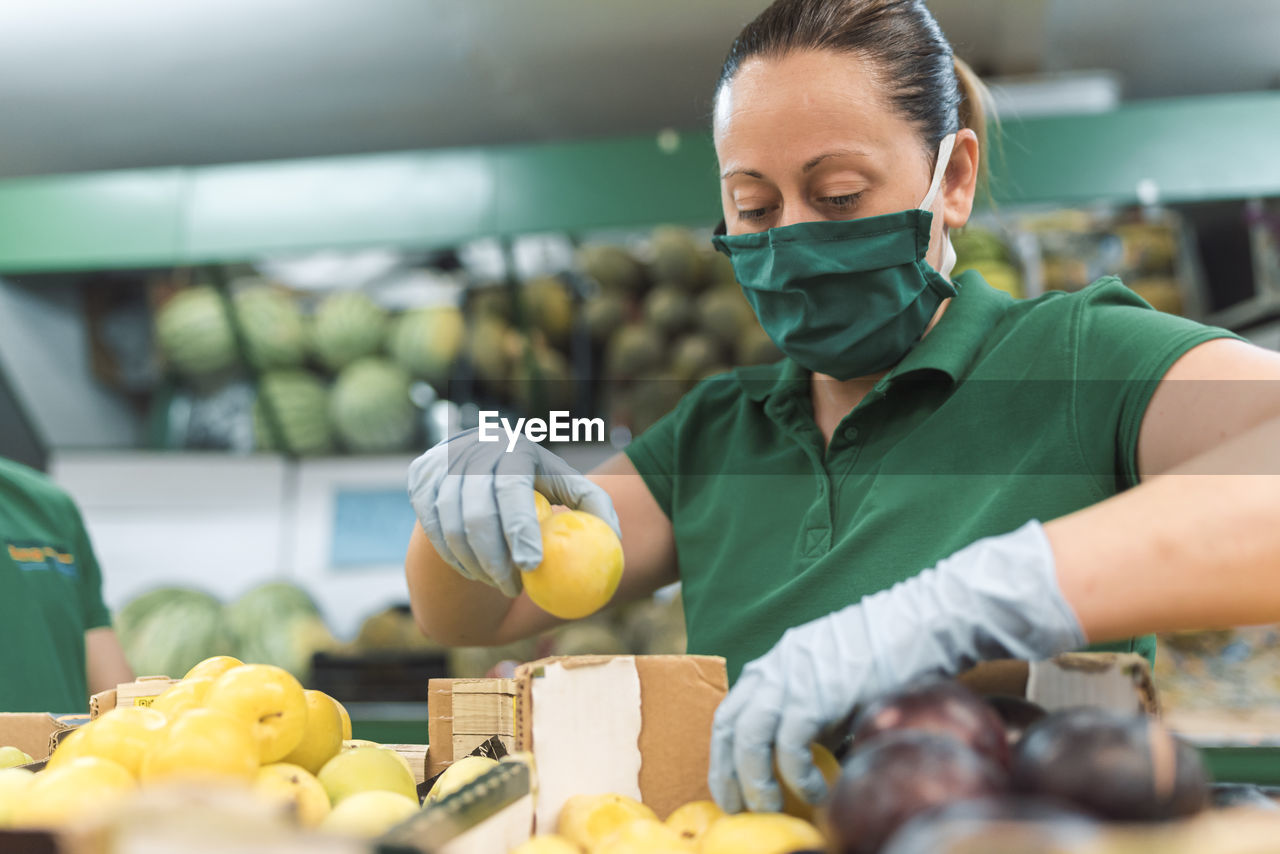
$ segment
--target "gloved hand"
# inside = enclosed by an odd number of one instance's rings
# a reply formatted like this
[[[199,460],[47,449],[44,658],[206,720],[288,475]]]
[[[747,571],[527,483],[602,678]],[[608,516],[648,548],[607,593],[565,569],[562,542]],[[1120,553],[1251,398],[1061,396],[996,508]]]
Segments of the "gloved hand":
[[[491,584],[508,596],[517,596],[521,589],[520,570],[532,570],[542,561],[541,534],[533,497],[535,488],[553,503],[592,513],[607,522],[621,537],[619,523],[609,495],[553,453],[521,437],[509,453],[506,442],[479,442],[477,429],[461,432],[434,446],[410,465],[408,481],[409,496],[422,528],[440,556],[466,578]]]
[[[811,760],[809,746],[828,726],[845,718],[857,707],[907,681],[929,674],[953,674],[985,659],[1000,658],[1041,659],[1082,646],[1086,642],[1078,620],[1058,587],[1053,554],[1040,523],[1033,520],[1012,533],[977,541],[915,577],[822,618],[789,630],[767,654],[749,663],[717,711],[713,728],[709,782],[714,799],[726,810],[777,811],[782,798],[772,770],[775,753],[780,776],[801,796],[815,803],[825,794],[826,784]]]

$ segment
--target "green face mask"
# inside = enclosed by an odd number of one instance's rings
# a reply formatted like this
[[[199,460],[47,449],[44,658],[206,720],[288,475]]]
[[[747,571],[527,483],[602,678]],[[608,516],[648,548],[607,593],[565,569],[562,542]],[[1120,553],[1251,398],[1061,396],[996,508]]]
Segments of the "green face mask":
[[[852,220],[806,222],[743,235],[717,235],[711,239],[716,249],[730,258],[738,280],[763,327],[784,354],[808,370],[844,380],[885,370],[898,362],[920,338],[943,300],[958,293],[947,278],[956,257],[948,239],[942,275],[926,262],[932,216],[930,210],[950,157],[956,136],[948,135],[942,142],[930,190],[918,209]]]

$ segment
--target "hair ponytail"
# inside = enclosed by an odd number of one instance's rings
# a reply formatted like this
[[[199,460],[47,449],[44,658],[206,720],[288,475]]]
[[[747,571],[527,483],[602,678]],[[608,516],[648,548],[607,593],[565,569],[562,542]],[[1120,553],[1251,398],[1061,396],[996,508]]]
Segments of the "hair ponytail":
[[[960,97],[957,107],[959,127],[971,129],[977,136],[979,148],[979,167],[978,186],[989,198],[990,164],[988,121],[989,116],[996,132],[994,137],[999,138],[999,119],[995,112],[990,90],[981,79],[966,62],[958,57],[953,57],[957,87]]]

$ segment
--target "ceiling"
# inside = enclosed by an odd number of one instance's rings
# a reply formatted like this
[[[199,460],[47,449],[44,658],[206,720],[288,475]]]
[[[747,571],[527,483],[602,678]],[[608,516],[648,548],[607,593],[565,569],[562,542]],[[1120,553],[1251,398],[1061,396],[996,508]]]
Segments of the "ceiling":
[[[588,137],[703,126],[718,66],[735,32],[766,4],[763,0],[361,0],[0,0],[0,176],[117,168],[199,164],[429,147]],[[1137,98],[1270,88],[1280,86],[1280,1],[1262,0],[932,0],[931,5],[959,53],[988,75],[1103,68],[1116,71],[1126,97]]]

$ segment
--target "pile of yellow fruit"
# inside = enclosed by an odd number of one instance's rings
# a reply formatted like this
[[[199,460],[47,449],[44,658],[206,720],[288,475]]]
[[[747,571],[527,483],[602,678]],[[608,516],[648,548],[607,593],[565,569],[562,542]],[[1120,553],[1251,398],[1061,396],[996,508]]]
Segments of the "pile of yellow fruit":
[[[556,832],[535,837],[517,847],[510,854],[779,854],[807,850],[825,850],[826,843],[822,834],[809,822],[784,814],[747,813],[727,816],[712,801],[694,801],[677,809],[662,822],[649,807],[631,798],[616,794],[574,796],[565,803],[558,818]]]
[[[15,767],[0,771],[0,826],[56,827],[93,811],[108,809],[139,787],[163,783],[230,783],[249,787],[264,798],[287,805],[301,826],[358,836],[375,836],[419,809],[415,779],[407,761],[395,751],[366,741],[352,741],[350,718],[340,703],[320,691],[306,690],[285,670],[271,665],[245,664],[232,657],[218,656],[201,662],[147,706],[117,707],[75,730],[60,743],[39,773]]]

